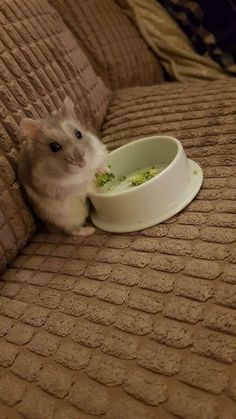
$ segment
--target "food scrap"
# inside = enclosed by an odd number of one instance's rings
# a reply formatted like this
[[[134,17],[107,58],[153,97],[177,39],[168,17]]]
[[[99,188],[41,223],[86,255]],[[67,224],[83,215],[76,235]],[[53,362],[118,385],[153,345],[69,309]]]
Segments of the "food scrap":
[[[141,171],[133,175],[126,177],[128,176],[122,175],[115,175],[110,171],[103,173],[96,173],[95,178],[96,176],[96,183],[98,187],[102,187],[106,185],[106,184],[115,180],[115,184],[114,185],[114,181],[108,189],[108,191],[111,191],[124,181],[126,181],[127,188],[128,187],[137,186],[142,184],[146,182],[156,176],[156,175],[161,172],[154,166],[153,167],[144,169]],[[108,166],[109,169],[111,169],[111,166]]]
[[[133,186],[137,186],[142,184],[154,177],[158,174],[158,169],[154,167],[151,168],[143,172],[137,174],[130,179],[131,183]]]
[[[126,180],[126,176],[122,175],[124,176],[119,176],[118,181],[121,182],[125,180]]]
[[[96,182],[99,187],[101,187],[107,184],[107,183],[112,181],[115,177],[116,176],[112,173],[97,173],[95,174],[96,180]]]

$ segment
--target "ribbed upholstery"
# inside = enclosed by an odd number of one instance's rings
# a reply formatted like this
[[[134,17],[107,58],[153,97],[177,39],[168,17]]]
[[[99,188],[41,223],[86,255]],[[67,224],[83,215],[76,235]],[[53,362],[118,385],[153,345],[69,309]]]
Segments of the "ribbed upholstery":
[[[79,117],[90,127],[96,128],[100,126],[106,112],[108,100],[108,91],[100,78],[96,76],[88,60],[82,51],[56,11],[44,0],[39,2],[34,0],[30,2],[9,0],[0,4],[0,17],[1,21],[0,32],[0,46],[1,52],[0,71],[1,83],[0,88],[1,114],[0,131],[0,259],[0,268],[4,268],[6,262],[10,260],[25,243],[31,235],[34,228],[33,216],[24,203],[15,174],[18,150],[18,146],[22,138],[19,128],[19,123],[23,116],[44,118],[54,109],[58,109],[67,94],[75,101]]]
[[[114,0],[50,0],[50,3],[56,8],[76,37],[93,64],[94,69],[103,79],[108,86],[114,89],[139,85],[148,85],[163,82],[163,74],[158,60],[149,49],[134,26],[124,14]]]
[[[219,82],[192,84],[169,83],[162,86],[126,89],[117,92],[112,99],[102,133],[104,141],[112,148],[141,136],[160,133],[174,135],[182,141],[188,155],[200,163],[204,170],[204,185],[196,199],[182,212],[165,223],[135,234],[118,235],[99,232],[89,238],[76,238],[42,233],[34,236],[30,243],[2,276],[0,308],[0,397],[2,418],[53,419],[86,419],[100,417],[107,419],[235,419],[236,415],[236,301],[236,255],[235,251],[236,227],[236,152],[235,148],[236,128],[236,84]]]

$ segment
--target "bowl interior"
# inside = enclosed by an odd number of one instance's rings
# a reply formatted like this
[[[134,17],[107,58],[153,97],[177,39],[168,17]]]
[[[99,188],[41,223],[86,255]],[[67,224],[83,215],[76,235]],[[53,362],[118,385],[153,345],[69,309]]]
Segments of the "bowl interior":
[[[166,137],[152,137],[135,141],[124,146],[110,153],[108,160],[108,164],[111,166],[111,170],[115,177],[113,181],[108,183],[97,192],[101,193],[110,194],[126,192],[133,189],[129,180],[134,174],[138,173],[144,169],[155,167],[159,173],[165,169],[176,157],[178,150],[178,141],[170,137]]]

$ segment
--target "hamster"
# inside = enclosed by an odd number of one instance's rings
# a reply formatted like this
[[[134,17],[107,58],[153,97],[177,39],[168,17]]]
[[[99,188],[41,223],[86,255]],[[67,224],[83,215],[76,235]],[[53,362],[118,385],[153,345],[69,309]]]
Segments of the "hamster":
[[[108,153],[105,147],[96,136],[85,130],[77,120],[72,100],[66,96],[61,110],[44,120],[34,120],[27,118],[22,120],[20,126],[26,140],[22,145],[19,157],[18,173],[20,181],[36,214],[45,224],[51,230],[55,229],[70,235],[80,235],[84,236],[93,234],[95,230],[93,227],[83,227],[89,212],[87,198],[89,191],[93,184],[95,173],[103,167]]]

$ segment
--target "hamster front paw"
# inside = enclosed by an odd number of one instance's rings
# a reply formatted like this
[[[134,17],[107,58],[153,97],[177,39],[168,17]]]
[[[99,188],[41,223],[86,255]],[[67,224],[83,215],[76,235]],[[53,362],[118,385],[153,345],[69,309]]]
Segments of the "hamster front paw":
[[[73,230],[72,233],[73,236],[85,236],[83,237],[89,236],[94,234],[96,230],[94,227],[80,227],[80,228]]]
[[[110,167],[107,166],[107,167],[97,169],[96,173],[98,174],[102,174],[111,173],[111,171]]]

